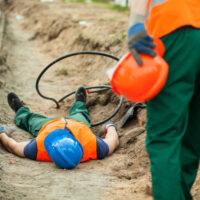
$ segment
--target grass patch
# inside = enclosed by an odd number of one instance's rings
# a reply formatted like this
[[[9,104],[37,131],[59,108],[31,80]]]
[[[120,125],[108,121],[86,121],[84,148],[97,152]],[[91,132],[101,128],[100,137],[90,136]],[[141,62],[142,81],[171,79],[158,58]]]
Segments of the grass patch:
[[[113,5],[109,7],[111,10],[116,10],[120,12],[124,12],[129,11],[129,7],[125,7],[118,5]]]
[[[125,7],[118,5],[112,4],[114,3],[109,1],[111,0],[60,0],[63,2],[79,3],[88,3],[93,4],[106,5],[107,10],[108,9],[115,10],[120,12],[124,12],[129,11],[129,7]]]
[[[77,3],[85,3],[87,1],[85,0],[62,0],[62,2],[66,2]]]
[[[122,40],[126,38],[127,35],[124,33],[122,33],[121,38]]]
[[[110,1],[108,0],[91,0],[91,2],[96,3],[106,4],[110,4]]]

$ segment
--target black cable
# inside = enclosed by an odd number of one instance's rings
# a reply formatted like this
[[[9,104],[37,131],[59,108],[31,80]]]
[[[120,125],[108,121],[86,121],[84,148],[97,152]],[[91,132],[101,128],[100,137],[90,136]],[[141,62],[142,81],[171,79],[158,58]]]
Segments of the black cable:
[[[105,53],[101,52],[100,52],[82,51],[80,52],[75,52],[67,54],[56,59],[46,66],[39,75],[36,81],[36,90],[39,95],[40,96],[45,99],[53,101],[56,105],[56,108],[60,108],[60,107],[59,103],[63,101],[66,98],[70,96],[76,92],[76,91],[69,93],[63,97],[59,100],[58,101],[55,99],[44,95],[40,92],[39,87],[39,82],[44,73],[53,65],[62,60],[66,58],[78,55],[84,55],[82,54],[93,55],[98,55],[108,57],[113,59],[117,61],[120,59],[110,54]],[[112,114],[111,116],[102,121],[92,124],[90,125],[92,126],[96,126],[102,124],[110,119],[116,115],[116,114],[119,110],[123,102],[123,98],[124,97],[120,96],[120,101],[116,109]],[[105,86],[98,86],[86,87],[84,88],[89,89],[100,88],[100,90],[92,91],[90,92],[92,93],[106,90],[111,89],[111,86],[107,86],[103,85]]]
[[[110,87],[112,86],[104,85],[102,86],[97,86],[85,87],[86,90],[88,90],[96,88],[100,88],[100,90],[95,90],[89,92],[92,93],[93,93],[101,91],[105,91],[112,88]],[[72,91],[74,92],[68,93],[66,96],[62,97],[59,101],[58,99],[59,104],[61,102],[66,98],[72,95],[73,93],[74,95],[76,91]]]
[[[91,125],[92,127],[95,126],[102,124],[109,120],[116,115],[120,108],[123,102],[123,96],[120,96],[120,101],[117,107],[113,113],[107,118],[99,122],[92,124]],[[102,86],[96,86],[86,87],[84,88],[88,90],[96,88],[101,88],[100,90],[90,91],[90,93],[93,93],[106,90],[111,89],[111,86],[107,86],[106,85]],[[74,95],[76,91],[72,91],[74,92],[69,93],[58,101],[59,103],[65,99],[66,98],[72,95],[73,93]]]

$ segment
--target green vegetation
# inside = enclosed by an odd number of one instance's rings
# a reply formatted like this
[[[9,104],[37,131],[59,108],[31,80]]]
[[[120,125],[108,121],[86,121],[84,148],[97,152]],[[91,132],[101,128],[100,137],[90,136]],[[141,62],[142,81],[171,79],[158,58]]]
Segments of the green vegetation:
[[[77,3],[85,3],[85,0],[62,0],[62,2],[66,2]]]
[[[122,33],[121,38],[122,40],[126,38],[126,34],[124,33]]]
[[[61,1],[66,2],[79,3],[85,3],[87,1],[83,0],[63,0]]]
[[[110,4],[110,1],[108,0],[91,0],[92,2],[97,3],[106,4]]]
[[[125,12],[129,10],[129,7],[125,7],[118,5],[112,4],[114,3],[109,0],[60,0],[63,2],[79,3],[92,3],[97,4],[106,5],[106,7],[107,9],[116,10],[120,12]]]
[[[118,5],[114,5],[110,6],[110,9],[119,11],[120,12],[124,12],[129,10],[129,7],[125,7]]]

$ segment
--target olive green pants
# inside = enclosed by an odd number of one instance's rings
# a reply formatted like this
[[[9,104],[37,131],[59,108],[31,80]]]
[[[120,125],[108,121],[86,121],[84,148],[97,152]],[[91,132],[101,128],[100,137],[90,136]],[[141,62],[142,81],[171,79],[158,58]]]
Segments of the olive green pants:
[[[27,131],[36,137],[37,136],[39,131],[45,123],[54,119],[57,119],[55,118],[48,118],[42,115],[35,113],[30,112],[29,108],[27,107],[21,107],[17,112],[15,116],[15,122],[17,126]],[[89,113],[84,103],[80,101],[76,101],[73,105],[70,110],[70,115],[65,118],[83,122],[90,127],[91,127]]]
[[[153,195],[155,200],[188,200],[192,199],[190,191],[196,177],[198,169],[200,152],[200,29],[195,29],[191,27],[183,27],[161,38],[165,45],[165,51],[164,58],[169,65],[169,72],[166,84],[162,91],[153,99],[147,102],[147,130],[146,147],[150,158],[151,166],[153,190]]]

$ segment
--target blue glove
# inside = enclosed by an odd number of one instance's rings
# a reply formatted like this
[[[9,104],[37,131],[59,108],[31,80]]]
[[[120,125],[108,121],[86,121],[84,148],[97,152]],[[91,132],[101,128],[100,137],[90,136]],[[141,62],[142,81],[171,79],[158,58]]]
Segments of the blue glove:
[[[17,129],[15,127],[10,125],[11,126],[5,125],[4,125],[0,127],[0,133],[5,133],[9,136],[11,136],[11,134]]]
[[[155,44],[153,42],[153,38],[150,36],[149,35],[146,30],[145,27],[144,23],[137,23],[129,28],[128,33],[128,47],[132,55],[135,59],[139,66],[140,64],[140,67],[143,63],[143,62],[139,54],[139,53],[143,53],[149,55],[153,57],[154,57],[158,54],[153,50],[155,48]]]
[[[116,130],[117,131],[118,131],[118,127],[117,124],[116,124],[113,122],[108,122],[106,123],[102,126],[107,128],[106,129],[110,126],[114,126]]]

